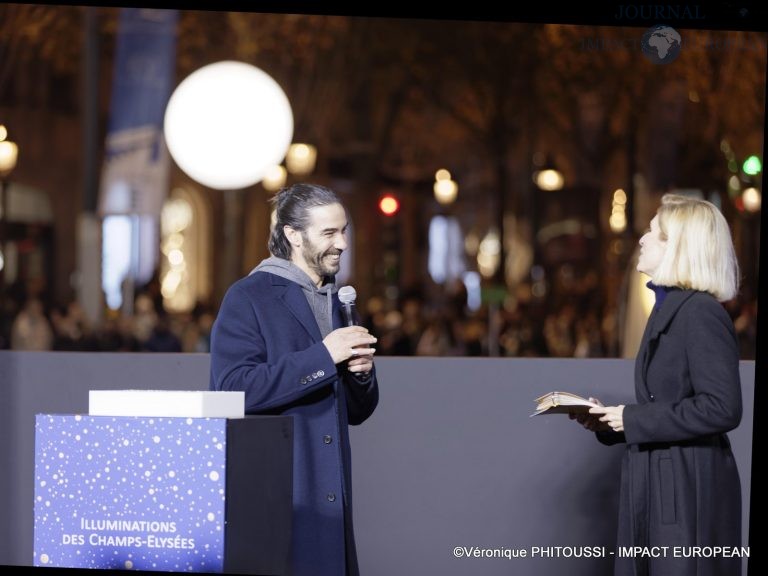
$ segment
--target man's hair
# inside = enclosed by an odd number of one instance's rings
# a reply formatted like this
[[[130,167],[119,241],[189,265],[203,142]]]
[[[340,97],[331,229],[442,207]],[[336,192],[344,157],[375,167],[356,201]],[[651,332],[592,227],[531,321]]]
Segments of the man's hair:
[[[715,205],[704,200],[675,194],[667,194],[662,197],[662,203],[657,212],[661,238],[666,241],[666,249],[652,280],[657,284],[698,290],[710,293],[720,301],[728,301],[737,295],[739,286],[739,269],[729,227],[723,215]]]
[[[332,190],[319,185],[303,183],[298,183],[281,189],[271,200],[274,206],[273,223],[268,244],[269,251],[274,256],[286,259],[291,259],[292,247],[284,233],[284,226],[288,226],[303,233],[309,224],[309,210],[315,207],[341,203],[340,199]]]

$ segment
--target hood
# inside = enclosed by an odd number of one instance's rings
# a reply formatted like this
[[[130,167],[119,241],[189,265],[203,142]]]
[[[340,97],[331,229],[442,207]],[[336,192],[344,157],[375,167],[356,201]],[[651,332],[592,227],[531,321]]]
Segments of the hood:
[[[249,275],[261,272],[267,272],[284,278],[300,286],[314,315],[323,338],[333,329],[332,324],[332,294],[336,293],[338,289],[335,284],[334,277],[324,277],[325,283],[319,289],[307,274],[291,261],[278,257],[272,256],[264,260],[251,271]]]

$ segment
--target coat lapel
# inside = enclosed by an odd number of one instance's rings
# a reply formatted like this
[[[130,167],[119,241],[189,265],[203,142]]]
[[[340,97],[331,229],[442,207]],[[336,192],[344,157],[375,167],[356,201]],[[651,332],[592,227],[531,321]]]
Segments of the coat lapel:
[[[297,284],[279,276],[272,274],[272,285],[283,290],[278,296],[289,312],[304,328],[311,337],[316,341],[322,340],[320,331],[313,313],[302,290]]]
[[[692,296],[695,292],[694,290],[672,290],[667,295],[662,306],[658,311],[657,317],[651,327],[650,339],[658,339],[660,333],[664,331],[672,320],[684,302]]]
[[[649,318],[645,333],[642,340],[640,351],[640,355],[642,370],[640,374],[642,386],[637,388],[638,394],[642,393],[643,400],[648,400],[647,383],[647,373],[649,365],[658,344],[660,335],[665,331],[681,307],[695,292],[694,290],[672,290],[667,295],[660,309],[654,310]]]

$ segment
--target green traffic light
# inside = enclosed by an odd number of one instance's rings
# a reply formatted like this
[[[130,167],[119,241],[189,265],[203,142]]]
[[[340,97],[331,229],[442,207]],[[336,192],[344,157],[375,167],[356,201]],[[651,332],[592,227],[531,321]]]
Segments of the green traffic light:
[[[761,172],[762,168],[761,160],[756,156],[752,155],[745,160],[742,167],[743,172],[748,175],[753,176],[758,174]]]

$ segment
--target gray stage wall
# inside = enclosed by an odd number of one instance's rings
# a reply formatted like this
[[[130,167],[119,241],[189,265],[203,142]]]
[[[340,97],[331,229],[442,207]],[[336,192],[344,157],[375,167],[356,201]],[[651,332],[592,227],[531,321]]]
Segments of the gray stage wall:
[[[598,397],[610,404],[632,401],[632,360],[379,358],[377,362],[381,392],[380,407],[366,423],[352,429],[355,526],[362,576],[423,575],[591,575],[611,575],[617,505],[620,446],[606,447],[565,415],[529,417],[535,397],[556,388]],[[31,565],[33,535],[34,414],[39,413],[87,413],[89,389],[207,389],[209,361],[208,355],[0,352],[0,565]],[[745,411],[741,426],[730,434],[742,480],[745,546],[747,537],[755,362],[741,362]],[[530,557],[534,547],[551,547],[551,555],[575,553],[587,546],[593,551],[605,549],[605,558]],[[454,549],[465,552],[527,554],[528,558],[455,557]]]

